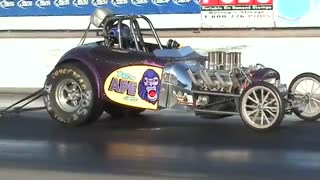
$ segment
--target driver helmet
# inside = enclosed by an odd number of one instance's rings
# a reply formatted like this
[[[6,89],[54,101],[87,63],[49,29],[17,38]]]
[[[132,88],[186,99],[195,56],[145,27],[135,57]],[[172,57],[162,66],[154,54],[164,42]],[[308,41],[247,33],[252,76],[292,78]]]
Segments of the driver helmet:
[[[119,43],[119,37],[118,39],[119,33],[120,32],[121,34],[121,40],[123,48],[127,48],[132,41],[133,40],[132,35],[130,29],[128,25],[124,24],[121,25],[120,30],[118,28],[118,24],[114,24],[109,32],[109,36],[113,41],[113,43]]]

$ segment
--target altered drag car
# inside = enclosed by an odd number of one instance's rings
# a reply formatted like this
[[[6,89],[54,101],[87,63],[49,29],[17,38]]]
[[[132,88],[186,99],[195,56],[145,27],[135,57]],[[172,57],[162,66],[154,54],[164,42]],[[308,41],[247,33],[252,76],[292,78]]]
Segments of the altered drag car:
[[[286,114],[293,113],[304,120],[313,121],[320,117],[320,77],[312,73],[304,73],[299,75],[293,80],[288,88],[280,82],[280,74],[274,69],[259,64],[247,67],[241,65],[241,52],[211,52],[206,56],[202,56],[189,46],[181,47],[177,41],[171,39],[163,46],[152,24],[148,18],[142,15],[115,15],[110,10],[99,8],[93,14],[90,19],[90,23],[96,26],[100,31],[101,41],[85,43],[87,31],[78,46],[65,53],[58,62],[53,70],[48,75],[42,90],[34,94],[43,96],[45,107],[52,118],[65,125],[72,126],[77,126],[91,123],[98,119],[104,111],[113,116],[137,115],[146,110],[177,109],[188,111],[194,111],[197,116],[214,119],[228,117],[234,115],[239,115],[245,124],[252,129],[260,131],[270,130],[278,127]],[[149,31],[144,31],[140,28],[141,22],[149,27]]]

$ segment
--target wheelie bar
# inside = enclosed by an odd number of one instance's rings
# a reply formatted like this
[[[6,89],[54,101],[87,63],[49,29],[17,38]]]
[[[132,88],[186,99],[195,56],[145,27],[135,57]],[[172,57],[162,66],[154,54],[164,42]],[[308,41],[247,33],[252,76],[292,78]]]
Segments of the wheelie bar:
[[[8,107],[2,110],[0,110],[0,118],[4,117],[5,114],[12,113],[18,113],[28,111],[35,111],[45,109],[45,106],[41,107],[23,108],[32,102],[43,96],[43,88],[35,92],[20,100],[14,103]],[[14,107],[23,102],[24,102],[25,102],[23,105],[16,107]],[[26,102],[24,101],[28,101]]]

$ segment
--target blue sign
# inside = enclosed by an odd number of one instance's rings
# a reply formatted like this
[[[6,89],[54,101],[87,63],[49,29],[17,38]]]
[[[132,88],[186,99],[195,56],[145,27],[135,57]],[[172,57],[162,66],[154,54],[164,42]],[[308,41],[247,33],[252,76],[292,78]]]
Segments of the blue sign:
[[[97,7],[103,7],[108,8],[115,13],[120,14],[127,14],[131,15],[140,14],[185,14],[183,13],[193,14],[200,13],[200,4],[199,0],[0,0],[0,16],[4,17],[5,16],[59,16],[82,15],[91,15]]]
[[[284,21],[287,23],[294,24],[298,24],[305,19],[302,18],[306,17],[310,19],[311,18],[315,19],[317,22],[319,18],[318,16],[314,16],[313,12],[319,12],[320,2],[320,0],[277,0],[277,5],[278,17],[280,17],[282,21]]]

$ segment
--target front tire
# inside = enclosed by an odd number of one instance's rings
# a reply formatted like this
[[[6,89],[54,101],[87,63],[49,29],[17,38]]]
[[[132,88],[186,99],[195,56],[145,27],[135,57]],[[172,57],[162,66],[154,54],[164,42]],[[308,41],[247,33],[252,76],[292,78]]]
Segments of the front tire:
[[[320,118],[320,77],[317,75],[313,73],[302,73],[294,78],[291,82],[289,86],[289,96],[291,100],[295,103],[294,106],[300,106],[298,107],[294,107],[292,110],[296,116],[306,121],[315,121]]]
[[[92,81],[93,78],[86,67],[79,63],[73,62],[75,63],[70,63],[62,64],[56,67],[48,76],[45,83],[44,88],[44,103],[49,114],[53,119],[67,126],[78,126],[90,123],[95,121],[99,118],[102,113],[102,107],[97,95],[97,86]]]
[[[272,85],[268,83],[264,82],[256,82],[248,86],[243,92],[240,97],[240,115],[244,123],[249,127],[254,130],[259,131],[268,131],[274,129],[278,127],[282,121],[284,117],[284,101],[278,89]]]

